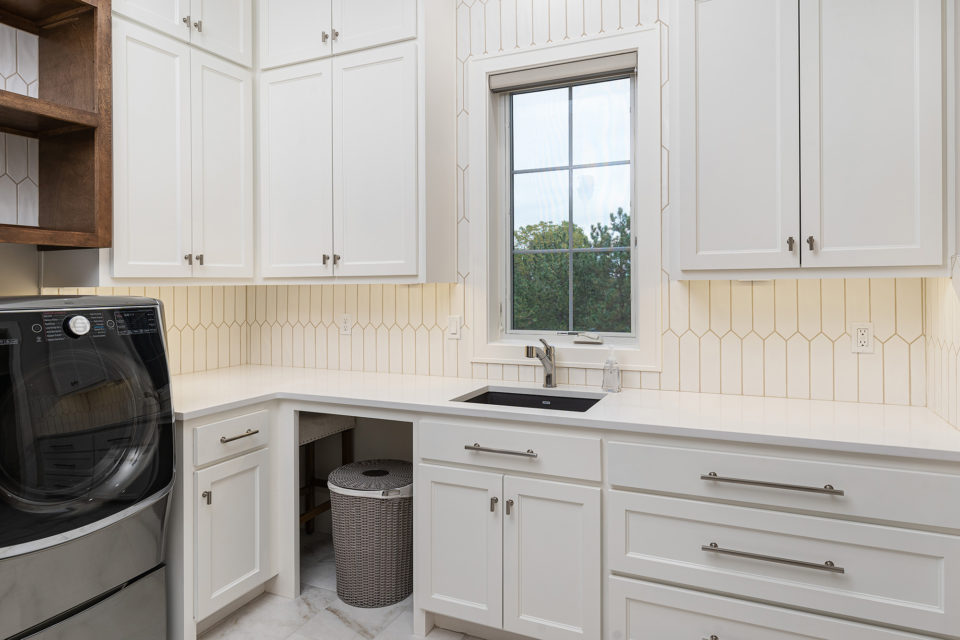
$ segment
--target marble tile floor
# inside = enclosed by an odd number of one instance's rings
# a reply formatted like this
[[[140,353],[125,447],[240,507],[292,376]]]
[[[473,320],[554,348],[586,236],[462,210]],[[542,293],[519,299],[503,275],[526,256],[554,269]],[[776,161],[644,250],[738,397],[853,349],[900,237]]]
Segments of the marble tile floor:
[[[200,640],[411,640],[412,636],[412,597],[390,607],[371,609],[355,608],[344,603],[337,598],[334,556],[332,542],[328,533],[317,532],[311,536],[303,535],[301,545],[301,574],[302,592],[300,598],[291,600],[271,594],[263,594],[202,635]],[[428,636],[429,640],[480,640],[458,633],[437,629]]]

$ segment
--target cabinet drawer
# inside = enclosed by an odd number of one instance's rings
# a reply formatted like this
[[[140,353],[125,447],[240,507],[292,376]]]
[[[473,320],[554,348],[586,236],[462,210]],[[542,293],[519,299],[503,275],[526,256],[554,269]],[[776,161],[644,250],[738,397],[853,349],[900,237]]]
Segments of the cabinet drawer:
[[[419,455],[423,458],[469,465],[487,466],[502,469],[597,481],[601,480],[601,441],[599,437],[592,437],[554,433],[505,426],[501,423],[486,424],[422,421],[419,424]],[[478,445],[483,449],[496,449],[496,452],[464,448]]]
[[[612,441],[607,446],[610,486],[728,501],[734,501],[791,510],[826,513],[846,517],[905,523],[909,525],[960,529],[960,501],[945,501],[942,496],[960,496],[960,476],[860,464],[816,461],[785,456],[758,455],[728,451],[620,442]],[[835,492],[824,489],[828,484]]]
[[[608,563],[611,569],[650,579],[756,599],[933,633],[950,634],[960,628],[960,538],[883,526],[643,494],[610,491],[607,506]]]
[[[265,410],[204,425],[194,429],[194,465],[200,467],[268,445],[269,435],[269,412]]]
[[[610,608],[609,637],[619,640],[709,639],[713,637],[723,640],[924,640],[922,636],[809,614],[735,599],[617,577],[611,577],[609,585]]]

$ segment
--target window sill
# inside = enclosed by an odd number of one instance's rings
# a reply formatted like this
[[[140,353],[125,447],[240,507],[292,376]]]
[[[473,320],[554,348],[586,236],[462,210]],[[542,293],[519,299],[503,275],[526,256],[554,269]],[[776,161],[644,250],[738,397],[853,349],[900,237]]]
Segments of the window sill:
[[[610,347],[614,346],[614,353],[622,371],[634,371],[661,372],[661,367],[649,364],[649,354],[647,350],[624,343],[628,341],[635,344],[637,338],[613,338],[619,342],[607,342],[597,345],[574,345],[571,338],[566,343],[546,337],[549,343],[556,348],[557,366],[563,368],[602,369]],[[470,361],[475,364],[535,365],[540,363],[536,358],[525,358],[523,349],[528,345],[541,346],[536,336],[525,336],[486,343]]]

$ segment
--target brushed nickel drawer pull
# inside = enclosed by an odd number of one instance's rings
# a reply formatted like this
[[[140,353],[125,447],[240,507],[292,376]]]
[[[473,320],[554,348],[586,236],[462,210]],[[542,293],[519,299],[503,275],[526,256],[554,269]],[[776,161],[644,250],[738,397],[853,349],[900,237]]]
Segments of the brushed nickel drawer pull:
[[[231,437],[222,436],[219,441],[224,444],[232,442],[255,435],[261,432],[257,430],[248,429],[246,432],[240,435]]]
[[[795,491],[840,496],[844,496],[845,492],[836,488],[832,485],[828,484],[821,487],[788,484],[719,476],[716,472],[711,472],[700,476],[701,480],[725,483],[738,484]]]
[[[212,504],[212,491],[205,491],[201,493],[201,498],[206,501],[207,506]]]
[[[506,507],[505,512],[508,516],[511,514],[511,510],[514,505],[514,500],[510,499],[508,499],[505,504]]]
[[[809,562],[773,556],[752,553],[722,548],[716,542],[712,542],[708,545],[701,545],[701,551],[761,561],[788,565],[840,574],[844,574],[846,570],[842,567],[838,567],[831,561],[820,563]]]
[[[490,511],[491,513],[495,512],[495,508],[498,502],[499,502],[499,498],[497,497],[491,497],[490,500]]]
[[[536,459],[539,455],[531,449],[525,451],[518,451],[483,447],[479,443],[475,443],[472,445],[465,445],[463,449],[470,451],[490,453],[525,457]]]
[[[719,637],[716,635],[712,635],[708,637],[703,637],[703,639],[701,640],[719,640]]]

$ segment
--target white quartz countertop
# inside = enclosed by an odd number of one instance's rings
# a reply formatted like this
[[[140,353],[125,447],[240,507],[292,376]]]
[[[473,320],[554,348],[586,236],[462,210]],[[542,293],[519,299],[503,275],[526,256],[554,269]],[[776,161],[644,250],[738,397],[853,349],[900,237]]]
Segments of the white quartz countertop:
[[[585,413],[494,406],[456,402],[452,400],[486,386],[540,389],[537,384],[393,374],[301,369],[251,365],[173,377],[173,402],[178,420],[190,420],[269,400],[292,400],[345,406],[379,408],[413,413],[514,420],[555,425],[715,439],[922,458],[960,462],[960,431],[925,408],[843,402],[766,398],[682,392],[626,390],[618,394],[609,394]],[[559,390],[597,392],[595,388],[560,385]]]

